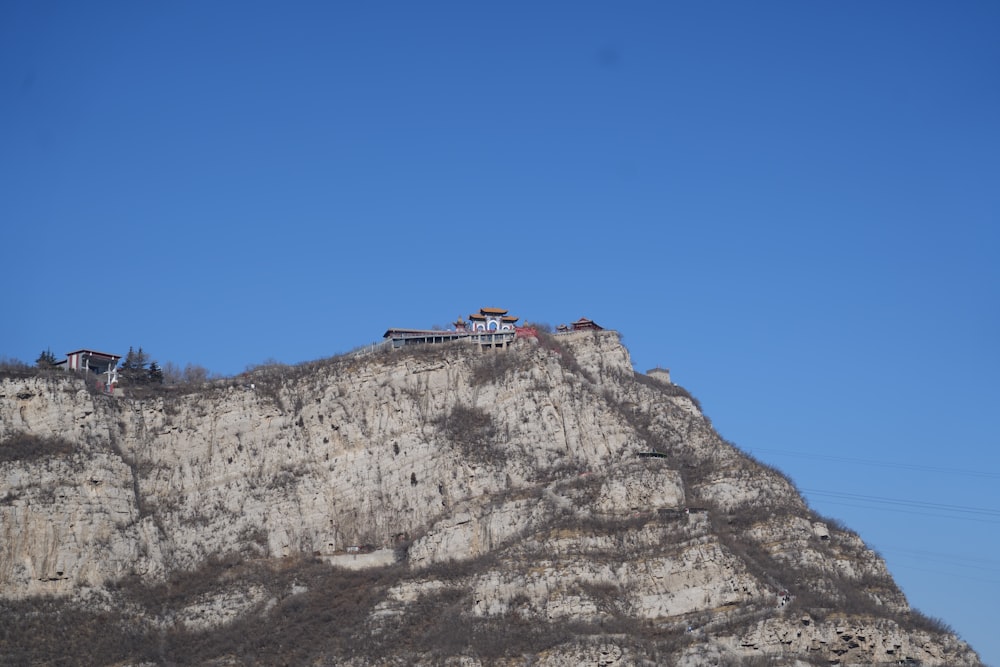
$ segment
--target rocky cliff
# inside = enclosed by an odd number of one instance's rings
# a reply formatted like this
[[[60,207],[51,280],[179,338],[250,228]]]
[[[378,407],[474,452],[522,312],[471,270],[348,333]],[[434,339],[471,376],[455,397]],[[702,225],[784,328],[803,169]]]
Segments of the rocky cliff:
[[[0,622],[0,663],[9,664],[307,664],[767,665],[980,664],[974,652],[940,623],[911,610],[880,559],[857,535],[812,513],[789,480],[721,439],[684,388],[635,372],[615,332],[587,332],[518,341],[506,351],[481,351],[466,344],[428,346],[286,367],[267,367],[241,378],[192,387],[134,390],[116,398],[91,392],[82,378],[56,373],[0,379]]]

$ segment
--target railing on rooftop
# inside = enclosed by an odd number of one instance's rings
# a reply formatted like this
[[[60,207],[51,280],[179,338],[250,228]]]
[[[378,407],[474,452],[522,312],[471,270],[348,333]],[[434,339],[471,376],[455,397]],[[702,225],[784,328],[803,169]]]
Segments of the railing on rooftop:
[[[357,348],[346,354],[352,357],[361,357],[389,350],[409,344],[419,344],[421,341],[426,344],[438,344],[446,342],[461,341],[478,344],[493,344],[512,341],[517,338],[519,329],[507,329],[505,330],[477,331],[466,331],[450,330],[419,332],[402,332],[393,334],[390,338]],[[409,341],[398,346],[397,341]],[[532,330],[531,334],[537,335],[536,331]]]

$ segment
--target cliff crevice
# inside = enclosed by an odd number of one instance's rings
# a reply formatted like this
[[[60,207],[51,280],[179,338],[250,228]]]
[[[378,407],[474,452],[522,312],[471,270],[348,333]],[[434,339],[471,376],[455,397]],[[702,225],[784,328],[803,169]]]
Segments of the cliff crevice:
[[[635,373],[616,332],[589,332],[518,341],[507,350],[484,352],[456,343],[257,370],[247,377],[110,397],[93,393],[75,376],[55,373],[0,378],[0,578],[5,618],[77,618],[82,643],[99,618],[125,648],[108,650],[108,662],[243,664],[248,654],[264,665],[281,660],[349,664],[579,664],[736,664],[755,658],[765,664],[888,664],[908,658],[929,665],[978,665],[975,654],[945,627],[911,610],[878,555],[847,529],[814,514],[785,475],[752,459],[718,436],[693,397],[677,385]],[[0,655],[45,658],[44,643],[27,647],[9,638],[0,643]],[[305,647],[287,648],[301,626],[324,636]],[[18,622],[26,638],[38,629],[28,620]]]

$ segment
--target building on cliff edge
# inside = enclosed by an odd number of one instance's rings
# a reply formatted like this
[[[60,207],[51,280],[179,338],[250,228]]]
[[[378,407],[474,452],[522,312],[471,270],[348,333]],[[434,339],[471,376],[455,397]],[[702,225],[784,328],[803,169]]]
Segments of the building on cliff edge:
[[[460,318],[453,323],[454,329],[448,330],[434,330],[391,328],[386,331],[383,337],[384,341],[394,349],[417,344],[436,344],[460,340],[479,345],[484,348],[506,348],[516,337],[525,335],[528,329],[517,326],[518,317],[508,315],[508,310],[497,308],[481,308],[478,313],[470,314],[467,321]]]

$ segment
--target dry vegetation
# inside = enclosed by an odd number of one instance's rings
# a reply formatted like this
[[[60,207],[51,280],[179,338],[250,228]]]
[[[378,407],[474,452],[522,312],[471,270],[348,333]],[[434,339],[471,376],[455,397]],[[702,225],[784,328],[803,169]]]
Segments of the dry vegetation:
[[[476,461],[502,466],[506,460],[506,453],[497,439],[497,430],[492,416],[484,409],[472,406],[455,405],[437,424],[444,438],[461,452],[463,457]]]
[[[462,654],[490,664],[537,654],[566,643],[596,641],[612,635],[627,635],[635,657],[666,665],[683,649],[704,640],[685,631],[684,622],[649,623],[629,615],[616,585],[577,583],[575,591],[598,604],[597,618],[555,622],[534,615],[525,597],[516,599],[504,615],[476,617],[468,581],[503,565],[497,552],[475,560],[440,564],[415,572],[406,567],[408,538],[396,544],[398,565],[359,572],[338,569],[312,559],[245,560],[237,554],[211,558],[195,571],[176,573],[162,584],[129,577],[110,587],[111,603],[83,604],[45,597],[0,601],[0,664],[22,665],[120,664],[197,665],[214,663],[250,665],[331,664],[354,657],[375,664],[405,664],[414,653],[433,663]],[[620,516],[553,511],[546,523],[532,527],[541,549],[549,536],[565,530],[579,537],[615,535],[623,547],[614,553],[587,551],[586,557],[608,560],[643,556],[625,539],[638,531],[656,531],[662,548],[711,535],[742,562],[749,573],[771,590],[788,590],[793,598],[784,613],[806,613],[819,622],[835,611],[839,616],[890,619],[902,627],[939,634],[952,631],[946,624],[915,611],[900,613],[878,601],[902,596],[891,578],[867,575],[851,579],[837,572],[778,559],[748,534],[754,526],[803,514],[796,496],[722,509],[697,493],[721,468],[686,442],[693,434],[727,451],[729,444],[715,434],[709,421],[678,408],[669,398],[697,400],[684,389],[640,374],[617,378],[617,384],[643,393],[645,408],[615,399],[610,389],[603,391],[559,337],[539,332],[539,350],[557,356],[570,381],[603,398],[649,451],[666,454],[666,464],[680,472],[691,505],[704,509],[709,521],[694,528],[679,511],[651,511]],[[363,358],[347,355],[291,366],[269,362],[238,377],[177,385],[148,385],[130,390],[133,400],[161,399],[169,416],[175,396],[253,388],[283,411],[301,412],[303,399],[294,384],[319,371],[349,374],[361,366],[390,358],[396,363],[420,364],[467,357],[469,348],[461,343],[377,351]],[[509,462],[495,417],[481,407],[458,403],[433,423],[443,442],[471,460],[501,468]],[[236,621],[208,630],[193,630],[176,621],[186,607],[215,593],[255,587],[266,591],[265,599]],[[504,382],[530,367],[530,355],[514,352],[483,355],[469,362],[470,380],[475,387]],[[22,435],[0,442],[0,464],[68,456],[74,447],[65,440]],[[581,508],[598,501],[602,476],[581,476],[580,464],[567,463],[546,471],[545,484],[555,484]],[[391,587],[413,577],[441,580],[446,585],[382,621],[374,613]],[[763,603],[698,619],[715,634],[738,633],[748,620],[774,612]],[[859,558],[848,531],[834,522],[810,515],[829,524],[832,539],[815,547],[834,558]],[[783,473],[741,453],[731,454],[735,472],[794,485]],[[286,466],[264,484],[269,488],[293,488],[302,472]],[[0,367],[0,376],[64,375],[20,367]],[[743,666],[788,664],[764,656],[739,661]],[[266,534],[247,535],[254,543],[266,543]],[[542,484],[528,492],[543,502]],[[118,452],[140,479],[135,462]],[[821,656],[799,658],[830,664]],[[157,512],[139,505],[141,515]],[[201,514],[189,520],[209,522]],[[686,431],[666,426],[679,423]]]
[[[0,664],[116,664],[122,662],[145,662],[174,665],[200,665],[223,659],[247,665],[307,664],[324,656],[353,656],[370,650],[368,617],[388,585],[399,579],[397,567],[359,573],[334,569],[316,562],[239,563],[231,559],[212,559],[196,571],[176,574],[168,583],[149,586],[137,580],[124,580],[112,592],[117,599],[110,611],[85,610],[64,601],[48,598],[0,602]],[[226,590],[233,586],[260,586],[266,589],[270,606],[263,604],[235,622],[207,631],[197,631],[169,621],[188,605],[211,593]]]
[[[7,462],[25,462],[45,458],[66,456],[74,452],[74,444],[60,438],[46,438],[23,433],[19,433],[7,438],[0,442],[0,464]]]

